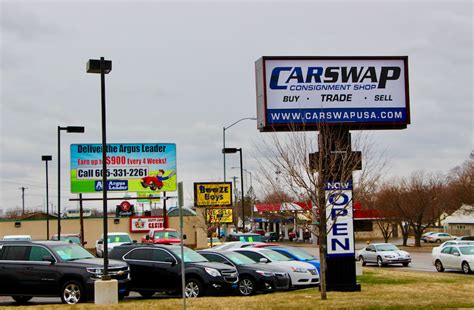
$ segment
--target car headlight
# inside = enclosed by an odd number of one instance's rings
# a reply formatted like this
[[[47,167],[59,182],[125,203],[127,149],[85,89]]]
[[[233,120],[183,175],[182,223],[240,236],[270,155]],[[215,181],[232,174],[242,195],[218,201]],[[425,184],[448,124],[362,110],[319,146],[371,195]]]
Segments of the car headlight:
[[[294,272],[302,273],[306,273],[308,271],[304,268],[296,267],[290,267],[290,269]]]
[[[260,275],[268,277],[273,276],[276,274],[272,272],[263,271],[259,270],[257,270],[256,273],[260,274]]]
[[[205,271],[210,275],[214,277],[220,276],[221,275],[220,273],[217,269],[205,267]]]
[[[89,267],[91,268],[86,268],[87,272],[92,274],[92,278],[99,279],[102,277],[102,270],[101,268],[93,267]]]

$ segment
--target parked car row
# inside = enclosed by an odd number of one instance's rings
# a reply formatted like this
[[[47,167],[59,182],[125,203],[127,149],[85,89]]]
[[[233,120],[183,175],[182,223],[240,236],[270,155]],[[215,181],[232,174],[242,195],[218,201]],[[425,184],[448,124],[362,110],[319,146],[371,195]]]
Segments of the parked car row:
[[[239,294],[245,296],[260,292],[269,292],[307,286],[319,285],[319,270],[306,256],[307,262],[294,260],[276,251],[277,247],[259,248],[236,248],[231,251],[208,249],[197,252],[185,247],[183,256],[179,246],[148,243],[135,243],[133,241],[114,245],[109,254],[109,275],[118,280],[118,293],[120,298],[124,298],[132,290],[147,298],[158,292],[173,293],[181,292],[181,264],[184,263],[185,273],[185,295],[191,298],[213,293]],[[103,277],[103,260],[95,257],[77,243],[62,241],[0,241],[0,296],[10,296],[19,303],[25,303],[34,296],[45,297],[58,296],[64,303],[71,304],[94,299],[94,281]],[[113,235],[109,241],[125,241]]]

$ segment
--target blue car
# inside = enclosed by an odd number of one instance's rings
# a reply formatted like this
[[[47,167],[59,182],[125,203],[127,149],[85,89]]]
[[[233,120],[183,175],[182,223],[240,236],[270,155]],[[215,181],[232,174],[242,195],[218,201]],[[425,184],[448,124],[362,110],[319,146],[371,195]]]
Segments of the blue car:
[[[276,251],[285,256],[293,260],[310,263],[311,264],[317,268],[318,272],[320,272],[320,261],[315,257],[303,250],[298,248],[290,247],[279,247],[275,246],[275,247],[271,246],[273,247],[266,247],[272,250]]]

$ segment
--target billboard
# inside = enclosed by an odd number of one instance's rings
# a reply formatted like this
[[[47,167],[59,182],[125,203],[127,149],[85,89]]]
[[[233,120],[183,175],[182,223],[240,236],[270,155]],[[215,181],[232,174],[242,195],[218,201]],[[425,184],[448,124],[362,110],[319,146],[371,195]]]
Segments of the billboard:
[[[199,182],[194,184],[194,202],[196,207],[219,206],[232,206],[232,182]]]
[[[319,126],[332,125],[342,125],[350,129],[404,129],[410,122],[408,82],[408,56],[394,56],[392,57],[263,57],[256,61],[257,114],[259,130],[263,132],[270,131],[317,130]]]
[[[130,191],[154,193],[160,191],[176,191],[176,144],[156,144],[107,144],[107,191]],[[102,176],[102,144],[71,144],[71,193],[90,193],[101,192],[103,187]]]
[[[147,217],[131,217],[129,218],[130,228],[130,232],[149,232],[149,230],[153,229],[157,229],[164,228],[164,218],[160,216],[151,216]]]
[[[207,211],[207,222],[210,223],[232,223],[232,209],[228,208],[208,208]]]

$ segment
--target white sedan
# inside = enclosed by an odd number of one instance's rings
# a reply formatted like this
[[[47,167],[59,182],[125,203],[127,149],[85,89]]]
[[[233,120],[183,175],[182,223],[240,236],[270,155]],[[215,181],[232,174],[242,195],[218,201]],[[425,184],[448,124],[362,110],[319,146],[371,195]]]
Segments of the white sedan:
[[[443,248],[447,246],[458,245],[474,245],[474,241],[455,240],[451,240],[443,243],[439,246],[432,249],[432,257],[434,257],[434,255],[439,254],[439,253]]]
[[[281,268],[288,272],[291,280],[291,287],[300,286],[319,285],[319,274],[316,268],[311,264],[304,262],[294,261],[287,257],[273,250],[262,248],[237,248],[231,250],[240,253],[248,257],[258,263],[264,263]]]
[[[461,270],[463,273],[468,274],[472,272],[474,265],[474,245],[452,245],[444,247],[439,253],[433,253],[433,259],[432,261],[435,267],[438,272],[442,272],[446,269],[450,269]]]

